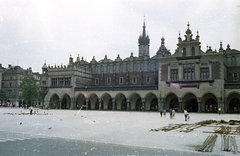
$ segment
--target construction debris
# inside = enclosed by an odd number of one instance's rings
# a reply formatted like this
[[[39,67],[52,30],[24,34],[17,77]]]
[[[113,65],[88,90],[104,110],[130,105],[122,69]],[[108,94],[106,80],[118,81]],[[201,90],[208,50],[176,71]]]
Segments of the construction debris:
[[[231,151],[235,154],[238,153],[240,153],[240,151],[238,151],[238,148],[236,143],[235,136],[232,136],[223,134],[222,136],[221,134],[221,150],[224,151]]]
[[[209,135],[203,143],[203,145],[197,149],[196,150],[196,151],[207,152],[212,152],[214,146],[217,138],[217,135],[215,134],[213,135]]]

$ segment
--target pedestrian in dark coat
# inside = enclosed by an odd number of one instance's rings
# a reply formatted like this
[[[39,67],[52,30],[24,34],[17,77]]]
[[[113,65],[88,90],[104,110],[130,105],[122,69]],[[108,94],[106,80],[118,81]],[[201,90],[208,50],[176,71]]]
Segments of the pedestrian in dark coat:
[[[171,107],[169,111],[170,113],[170,119],[172,119],[172,111]]]
[[[162,117],[163,109],[161,107],[160,112],[161,117]]]
[[[164,117],[166,114],[166,110],[164,108],[163,114],[164,112]]]

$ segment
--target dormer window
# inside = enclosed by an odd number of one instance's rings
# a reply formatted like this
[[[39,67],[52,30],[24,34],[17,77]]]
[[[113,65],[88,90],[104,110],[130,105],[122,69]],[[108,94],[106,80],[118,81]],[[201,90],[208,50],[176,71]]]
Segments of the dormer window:
[[[194,56],[195,56],[195,48],[193,46],[191,49],[191,55]]]
[[[186,48],[183,48],[183,55],[185,58],[186,54]]]

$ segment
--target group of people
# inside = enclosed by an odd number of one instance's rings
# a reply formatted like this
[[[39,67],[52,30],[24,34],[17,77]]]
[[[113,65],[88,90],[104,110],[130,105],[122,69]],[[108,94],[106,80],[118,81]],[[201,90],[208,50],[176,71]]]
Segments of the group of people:
[[[30,115],[32,115],[34,110],[34,114],[38,113],[39,111],[39,107],[37,105],[36,108],[34,108],[31,106],[29,107],[30,113]]]
[[[174,119],[175,117],[175,109],[170,108],[169,111],[170,115],[170,119]],[[185,111],[184,109],[184,113],[185,121],[188,121],[190,118],[189,114],[186,109]],[[163,113],[165,117],[166,115],[166,110],[161,108],[160,111],[160,115],[162,118]]]

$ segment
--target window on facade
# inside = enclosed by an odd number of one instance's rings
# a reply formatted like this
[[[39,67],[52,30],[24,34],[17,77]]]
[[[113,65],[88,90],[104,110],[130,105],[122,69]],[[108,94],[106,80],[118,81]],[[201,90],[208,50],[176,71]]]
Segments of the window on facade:
[[[12,87],[12,82],[9,82],[9,87]]]
[[[232,56],[232,60],[230,61],[232,61],[232,65],[236,65],[236,57],[234,56]]]
[[[132,83],[135,84],[136,84],[136,77],[132,77]]]
[[[206,80],[209,79],[209,68],[201,68],[200,71],[200,77],[202,80]]]
[[[46,81],[42,81],[42,85],[45,86],[46,86]]]
[[[95,85],[99,85],[99,79],[97,77],[95,80]]]
[[[51,79],[52,85],[53,86],[57,87],[61,87],[70,86],[71,84],[71,78],[69,77],[65,78],[53,78]]]
[[[195,78],[195,72],[194,68],[195,68],[194,64],[187,64],[183,65],[184,70],[183,68],[183,79],[186,80],[194,80]]]
[[[149,84],[150,82],[150,77],[148,75],[146,78],[146,83]]]
[[[237,81],[238,79],[238,73],[233,73],[233,81]]]
[[[12,90],[8,90],[8,95],[11,96],[12,92]]]
[[[123,84],[123,77],[120,77],[119,80],[119,84]]]
[[[178,69],[171,69],[171,73],[170,77],[171,81],[177,81],[178,79]]]
[[[195,56],[195,48],[193,46],[191,49],[191,55],[194,56]]]
[[[186,48],[183,48],[183,56],[186,56]]]
[[[109,76],[107,79],[107,84],[110,85],[111,83],[111,78]]]
[[[2,87],[4,87],[4,83],[2,83]]]

